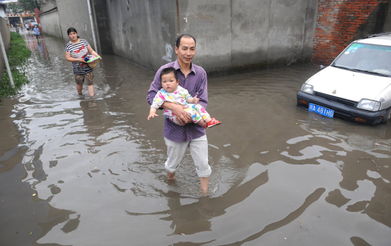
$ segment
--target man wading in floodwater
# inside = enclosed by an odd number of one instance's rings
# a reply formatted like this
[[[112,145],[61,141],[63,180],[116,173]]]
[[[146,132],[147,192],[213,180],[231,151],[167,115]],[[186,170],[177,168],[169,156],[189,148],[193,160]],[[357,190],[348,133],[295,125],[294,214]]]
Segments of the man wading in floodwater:
[[[211,168],[208,163],[208,143],[205,130],[203,127],[193,123],[188,113],[184,110],[182,105],[169,102],[163,102],[162,108],[171,110],[176,116],[181,126],[171,122],[167,117],[164,121],[164,138],[167,148],[167,159],[165,163],[165,167],[168,173],[167,176],[168,180],[174,180],[176,168],[179,166],[184,157],[186,151],[188,146],[195,165],[197,174],[200,179],[200,188],[202,193],[207,194],[208,190],[209,178],[211,174]],[[151,104],[157,92],[162,88],[160,76],[162,69],[169,67],[173,67],[177,72],[178,78],[181,86],[189,91],[192,97],[198,97],[201,105],[206,108],[208,102],[207,81],[207,75],[204,69],[197,65],[191,62],[196,53],[196,41],[194,37],[188,34],[184,34],[177,37],[175,51],[177,56],[177,60],[161,66],[156,73],[147,94],[147,103]]]

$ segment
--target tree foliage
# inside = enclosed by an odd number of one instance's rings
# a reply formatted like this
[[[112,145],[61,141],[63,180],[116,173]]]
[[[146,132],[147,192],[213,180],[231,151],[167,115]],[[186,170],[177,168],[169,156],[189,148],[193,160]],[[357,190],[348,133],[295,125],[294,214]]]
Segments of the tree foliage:
[[[18,2],[16,3],[12,3],[8,4],[7,8],[8,8],[14,13],[19,13],[25,11],[29,11],[34,12],[35,7],[36,8],[40,9],[41,3],[41,1],[39,0],[18,0]]]

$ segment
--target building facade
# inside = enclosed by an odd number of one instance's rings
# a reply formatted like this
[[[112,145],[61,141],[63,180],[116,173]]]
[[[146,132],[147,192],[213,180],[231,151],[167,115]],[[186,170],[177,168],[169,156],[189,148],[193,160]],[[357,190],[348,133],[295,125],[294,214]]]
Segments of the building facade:
[[[198,53],[195,62],[205,67],[209,72],[233,70],[284,65],[311,60],[315,62],[326,64],[351,41],[359,37],[376,32],[391,31],[390,6],[391,0],[316,0],[218,0],[214,1],[202,0],[195,1],[185,0],[146,0],[142,1],[134,0],[121,1],[107,0],[69,0],[65,1],[45,0],[41,12],[41,21],[44,32],[67,40],[66,29],[71,26],[76,28],[80,36],[88,40],[100,51],[125,57],[143,66],[154,69],[167,62],[175,59],[174,44],[176,36],[181,33],[190,33],[197,38]]]

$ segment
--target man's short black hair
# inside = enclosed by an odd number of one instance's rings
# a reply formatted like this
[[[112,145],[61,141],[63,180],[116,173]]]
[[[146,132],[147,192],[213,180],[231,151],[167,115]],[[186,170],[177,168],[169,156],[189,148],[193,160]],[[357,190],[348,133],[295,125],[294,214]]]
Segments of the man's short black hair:
[[[162,76],[170,73],[174,73],[175,79],[178,80],[177,71],[176,72],[175,68],[171,67],[166,67],[168,68],[164,68],[161,72],[160,75],[160,79],[162,79]]]
[[[181,40],[183,37],[192,38],[196,44],[196,40],[195,37],[189,34],[181,34],[181,35],[177,37],[176,42],[175,44],[177,48],[179,48]]]

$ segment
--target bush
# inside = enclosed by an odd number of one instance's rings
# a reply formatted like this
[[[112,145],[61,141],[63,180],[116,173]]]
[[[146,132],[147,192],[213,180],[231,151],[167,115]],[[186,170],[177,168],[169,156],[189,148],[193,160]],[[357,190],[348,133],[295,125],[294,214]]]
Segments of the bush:
[[[6,54],[8,58],[11,71],[14,80],[15,88],[10,87],[10,80],[7,71],[4,71],[1,77],[0,90],[0,97],[15,95],[21,87],[24,84],[28,83],[28,79],[23,71],[23,67],[28,59],[31,55],[31,51],[27,48],[24,40],[20,34],[11,31],[11,38],[10,47]]]

